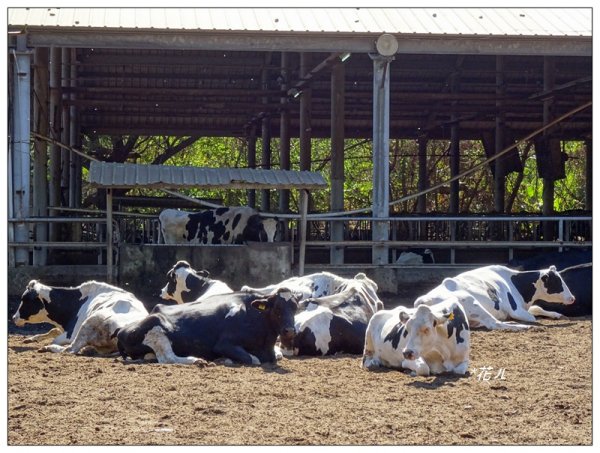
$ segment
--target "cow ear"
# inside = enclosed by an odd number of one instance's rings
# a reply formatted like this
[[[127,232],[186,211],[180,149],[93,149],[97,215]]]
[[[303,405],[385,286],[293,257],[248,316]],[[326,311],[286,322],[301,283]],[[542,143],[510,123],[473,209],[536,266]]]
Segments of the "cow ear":
[[[404,311],[401,311],[399,315],[400,322],[403,324],[407,324],[406,323],[409,319],[410,318],[409,314]]]
[[[434,315],[433,326],[435,327],[439,325],[441,325],[448,321],[452,321],[454,318],[454,313],[452,312],[445,312],[444,310],[444,312],[440,314]]]
[[[548,273],[543,273],[545,274],[542,274],[541,278],[542,282],[546,283],[549,277]]]
[[[269,311],[272,307],[272,302],[271,298],[267,298],[265,299],[257,299],[251,302],[251,306],[261,312]]]
[[[201,271],[197,271],[196,274],[202,277],[209,278],[210,276],[210,272],[206,270],[199,270]]]

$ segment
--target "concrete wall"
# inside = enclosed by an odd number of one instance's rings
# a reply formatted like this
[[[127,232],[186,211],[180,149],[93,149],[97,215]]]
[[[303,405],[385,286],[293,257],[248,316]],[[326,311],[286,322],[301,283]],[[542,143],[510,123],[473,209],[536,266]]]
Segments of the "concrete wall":
[[[118,285],[142,297],[158,294],[166,282],[166,274],[178,260],[187,260],[195,270],[207,269],[210,273],[211,277],[225,282],[236,291],[244,285],[265,286],[292,276],[292,256],[290,244],[277,243],[253,243],[248,245],[232,246],[208,246],[124,245],[120,246],[119,261],[119,278]]]

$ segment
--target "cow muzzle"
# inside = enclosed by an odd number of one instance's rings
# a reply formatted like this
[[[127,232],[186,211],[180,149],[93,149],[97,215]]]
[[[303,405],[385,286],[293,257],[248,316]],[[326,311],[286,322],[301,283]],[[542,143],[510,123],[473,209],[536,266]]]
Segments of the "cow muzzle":
[[[403,355],[406,360],[415,360],[417,357],[414,351],[412,350],[406,349],[403,351]]]
[[[25,321],[24,320],[20,318],[18,311],[14,316],[13,314],[12,320],[13,322],[16,326],[21,327],[25,325]]]
[[[575,303],[576,299],[574,296],[570,296],[570,297],[566,299],[566,301],[565,305],[571,305]]]
[[[294,327],[288,327],[283,329],[280,333],[281,341],[289,344],[290,341],[294,339],[296,333]]]

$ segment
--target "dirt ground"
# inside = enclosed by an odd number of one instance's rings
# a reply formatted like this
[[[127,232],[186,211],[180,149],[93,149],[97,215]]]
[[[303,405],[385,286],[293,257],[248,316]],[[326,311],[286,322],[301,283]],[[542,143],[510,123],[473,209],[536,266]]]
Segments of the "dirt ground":
[[[590,445],[592,440],[592,318],[540,322],[541,326],[527,332],[472,331],[471,373],[466,376],[413,377],[395,370],[369,372],[360,368],[360,356],[343,355],[325,358],[285,358],[276,366],[245,367],[220,365],[204,368],[192,366],[124,363],[121,358],[104,358],[36,352],[39,344],[23,343],[25,336],[40,332],[40,328],[19,329],[9,323],[8,352],[8,445],[451,445]]]

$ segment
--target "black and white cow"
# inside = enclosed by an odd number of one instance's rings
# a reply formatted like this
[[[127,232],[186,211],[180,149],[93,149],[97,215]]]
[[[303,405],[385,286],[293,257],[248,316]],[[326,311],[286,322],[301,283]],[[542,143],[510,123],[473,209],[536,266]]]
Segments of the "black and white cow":
[[[543,253],[532,257],[524,259],[514,259],[509,262],[508,266],[517,270],[534,270],[546,268],[554,265],[558,271],[577,265],[592,262],[592,252],[588,250],[571,249],[560,252]]]
[[[559,273],[563,280],[567,285],[575,298],[575,303],[570,305],[564,305],[536,300],[533,302],[545,310],[556,312],[564,316],[570,317],[585,316],[592,315],[592,282],[593,276],[592,263],[585,263],[563,269]]]
[[[354,286],[357,281],[369,295],[370,299],[376,301],[377,309],[383,309],[383,303],[377,295],[378,286],[374,281],[370,279],[363,273],[358,273],[352,279],[344,278],[329,272],[320,272],[304,276],[298,277],[292,277],[279,283],[260,288],[252,288],[248,286],[243,286],[240,291],[249,291],[263,294],[267,294],[271,293],[279,288],[287,288],[298,295],[301,300],[312,298],[317,298],[338,293],[348,288]]]
[[[274,347],[278,336],[288,341],[295,335],[294,318],[298,305],[297,300],[289,290],[281,289],[273,294],[266,296],[251,293],[241,292],[211,296],[204,300],[174,306],[157,305],[147,317],[120,330],[117,335],[119,351],[123,358],[139,359],[150,353],[154,353],[159,363],[173,363],[190,364],[224,357],[243,364],[258,364],[276,361]]]
[[[280,224],[277,219],[263,217],[253,208],[243,206],[241,207],[226,207],[210,209],[195,213],[191,213],[173,209],[166,209],[159,214],[160,230],[165,244],[242,244],[247,241],[268,242],[273,242],[280,239]]]
[[[463,375],[469,370],[470,338],[470,330],[466,314],[462,306],[472,296],[466,293],[456,292],[437,305],[431,307],[424,305],[414,308],[399,307],[392,310],[383,310],[378,312],[371,318],[366,331],[362,363],[362,367],[371,370],[381,367],[412,370],[413,374],[425,376],[447,372]]]
[[[531,271],[517,271],[504,266],[492,265],[465,272],[451,278],[447,278],[438,286],[425,295],[418,297],[414,303],[415,307],[422,305],[432,306],[447,299],[453,292],[466,292],[472,295],[474,299],[462,299],[471,327],[481,326],[491,329],[523,330],[532,326],[521,324],[504,322],[509,319],[534,323],[537,315],[555,318],[563,317],[558,313],[544,310],[532,302],[539,300],[569,305],[574,303],[575,299],[570,290],[554,267],[547,269]]]
[[[344,283],[345,289],[332,295],[305,299],[299,303],[299,312],[295,317],[295,323],[296,335],[291,343],[282,342],[282,351],[284,355],[327,355],[339,353],[361,354],[363,347],[366,328],[370,319],[382,306],[378,298],[374,298],[368,288],[368,283],[360,279],[349,279]]]
[[[205,270],[195,271],[188,262],[182,260],[177,262],[171,270],[167,274],[168,281],[165,287],[161,291],[161,298],[167,300],[172,300],[180,304],[205,299],[213,295],[218,294],[232,293],[233,291],[226,283],[219,280],[211,279],[209,272]]]
[[[22,326],[26,324],[49,323],[55,326],[50,332],[28,338],[28,342],[54,337],[52,344],[44,346],[41,351],[78,353],[83,347],[90,346],[104,354],[112,353],[117,351],[116,339],[112,337],[115,331],[135,321],[145,318],[149,314],[142,303],[131,293],[105,283],[93,281],[86,282],[77,287],[67,288],[47,286],[33,279],[27,286],[18,309],[12,318],[15,325]]]
[[[435,263],[435,259],[432,250],[428,248],[426,249],[413,249],[403,250],[400,255],[396,261],[396,264],[401,265],[412,265],[431,264]]]

